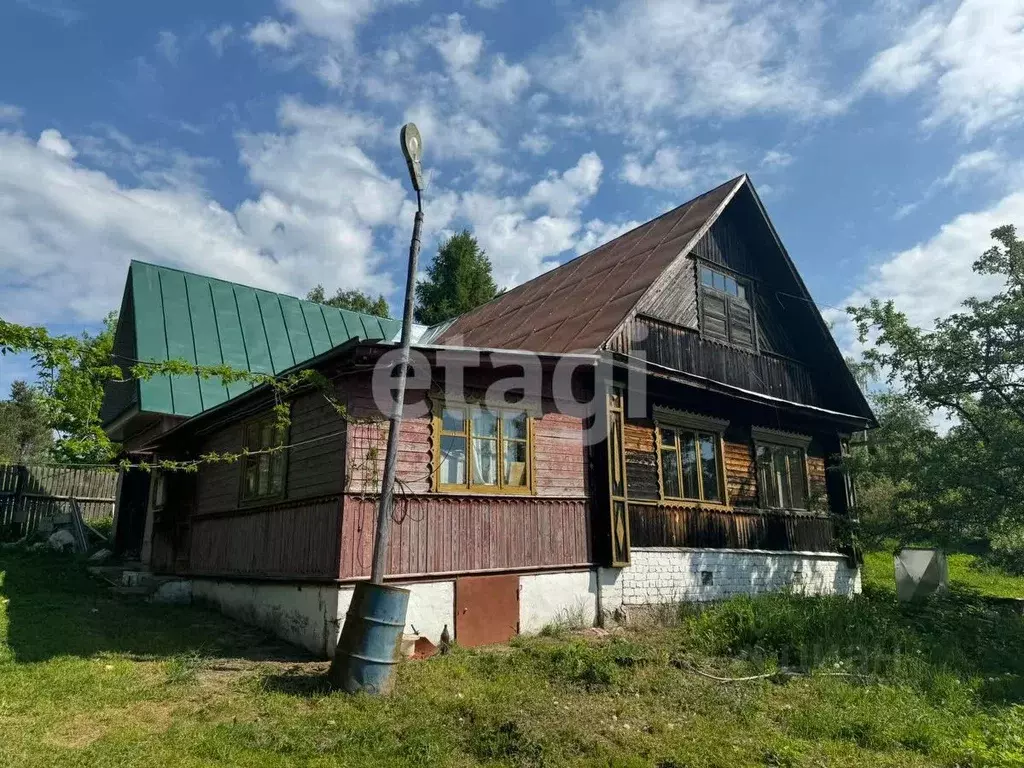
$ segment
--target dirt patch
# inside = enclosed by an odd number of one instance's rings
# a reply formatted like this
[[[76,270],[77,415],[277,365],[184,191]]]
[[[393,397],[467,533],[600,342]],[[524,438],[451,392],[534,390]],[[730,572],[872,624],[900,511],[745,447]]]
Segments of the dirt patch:
[[[45,736],[46,743],[55,747],[75,749],[82,749],[103,738],[107,733],[120,729],[140,729],[150,733],[160,733],[166,731],[172,723],[176,702],[140,702],[130,707],[118,708],[106,708],[92,713],[79,713],[60,723]]]

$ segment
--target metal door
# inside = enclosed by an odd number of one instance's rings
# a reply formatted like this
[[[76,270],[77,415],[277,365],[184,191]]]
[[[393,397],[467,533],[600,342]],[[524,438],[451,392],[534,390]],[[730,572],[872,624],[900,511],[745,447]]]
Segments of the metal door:
[[[464,648],[506,642],[519,632],[519,577],[515,575],[459,577],[455,582],[455,641]]]

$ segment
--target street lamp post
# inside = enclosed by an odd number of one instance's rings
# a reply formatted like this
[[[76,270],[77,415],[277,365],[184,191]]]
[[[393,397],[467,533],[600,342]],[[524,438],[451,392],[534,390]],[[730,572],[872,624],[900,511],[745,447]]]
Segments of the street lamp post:
[[[406,619],[409,590],[382,584],[386,571],[389,540],[393,520],[394,492],[400,427],[402,421],[411,344],[415,280],[423,219],[422,196],[423,184],[421,164],[422,140],[416,125],[409,123],[401,128],[401,144],[417,199],[417,207],[410,246],[401,338],[394,393],[378,512],[370,581],[356,584],[329,673],[331,686],[353,693],[359,691],[381,694],[389,692],[393,684],[392,673]]]

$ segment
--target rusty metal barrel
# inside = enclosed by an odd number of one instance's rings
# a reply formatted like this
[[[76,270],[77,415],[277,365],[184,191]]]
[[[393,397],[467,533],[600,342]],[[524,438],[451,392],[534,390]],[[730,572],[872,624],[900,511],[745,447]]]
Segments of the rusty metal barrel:
[[[400,645],[405,624],[410,592],[402,588],[359,582],[355,587],[330,671],[330,681],[333,687],[351,693],[388,694],[394,686],[393,671],[400,657]]]

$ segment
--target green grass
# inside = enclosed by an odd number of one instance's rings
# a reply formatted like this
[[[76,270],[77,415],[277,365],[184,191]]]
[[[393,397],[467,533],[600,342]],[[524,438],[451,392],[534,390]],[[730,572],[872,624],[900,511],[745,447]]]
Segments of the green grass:
[[[1014,598],[1024,598],[1024,578],[1007,574],[988,564],[977,556],[966,554],[952,554],[947,556],[950,583],[951,587],[972,590],[983,596]],[[866,554],[863,575],[863,584],[867,587],[889,590],[894,590],[894,567],[892,552],[872,552]]]
[[[82,574],[79,564],[50,555],[0,551],[0,765],[7,766],[512,766],[691,766],[1024,766],[1024,619],[965,593],[922,606],[899,606],[890,593],[872,589],[868,598],[819,600],[784,595],[734,600],[698,612],[686,607],[663,612],[670,626],[592,637],[561,630],[554,637],[520,638],[508,648],[454,652],[447,656],[399,665],[396,693],[387,699],[331,694],[324,688],[325,665],[199,608],[163,607],[114,598]],[[698,673],[729,677],[766,675],[754,681],[721,683]]]

